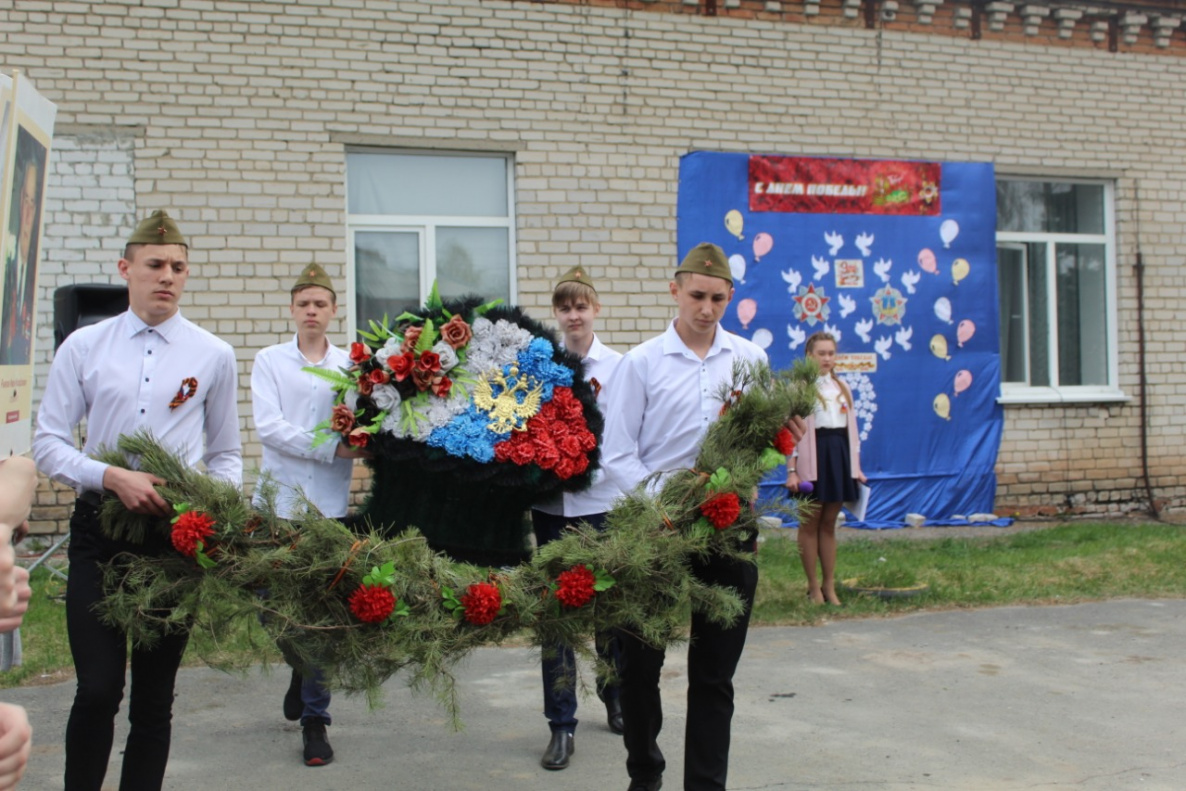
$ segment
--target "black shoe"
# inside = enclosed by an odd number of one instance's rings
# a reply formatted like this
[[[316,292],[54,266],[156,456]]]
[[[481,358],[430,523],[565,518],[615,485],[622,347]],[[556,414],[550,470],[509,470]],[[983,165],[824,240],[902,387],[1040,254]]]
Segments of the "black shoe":
[[[624,729],[623,718],[619,700],[617,698],[606,701],[607,721],[608,726],[611,732],[618,735],[623,735]]]
[[[567,768],[569,760],[575,749],[574,744],[574,735],[566,731],[553,731],[550,741],[541,760],[541,766],[548,770],[561,770]]]
[[[649,780],[634,780],[633,779],[627,791],[659,791],[662,786],[662,776]]]
[[[326,724],[323,719],[314,717],[309,719],[303,726],[304,755],[304,762],[306,766],[321,766],[331,763],[333,759],[333,750],[327,739]]]
[[[283,713],[285,718],[290,721],[296,721],[300,719],[304,710],[304,705],[301,693],[303,679],[301,674],[293,668],[290,684],[283,701]]]

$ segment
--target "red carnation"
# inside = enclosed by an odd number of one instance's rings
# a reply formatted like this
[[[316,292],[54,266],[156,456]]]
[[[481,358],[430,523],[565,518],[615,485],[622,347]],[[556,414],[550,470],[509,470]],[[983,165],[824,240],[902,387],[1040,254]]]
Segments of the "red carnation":
[[[718,530],[725,529],[734,523],[740,515],[740,501],[736,493],[726,492],[715,496],[700,505],[700,510],[713,526]]]
[[[488,583],[476,583],[470,585],[460,599],[466,620],[476,625],[484,625],[492,622],[497,615],[502,606],[500,590],[495,585]]]
[[[371,351],[366,344],[359,342],[352,342],[349,355],[352,362],[359,364],[371,358]]]
[[[582,454],[581,442],[577,436],[568,435],[562,438],[558,444],[560,451],[566,456],[576,458]]]
[[[407,352],[397,355],[393,355],[388,358],[387,363],[388,367],[392,370],[394,378],[398,381],[402,382],[410,375],[414,367],[415,362],[414,357],[411,352]]]
[[[423,329],[421,326],[410,326],[405,329],[404,338],[401,345],[401,352],[406,353],[410,353],[414,352],[415,346],[418,341]]]
[[[535,453],[533,447],[530,442],[520,441],[512,441],[509,453],[510,459],[517,465],[524,466],[531,463],[535,458]]]
[[[172,543],[176,550],[185,556],[195,558],[199,542],[205,544],[205,540],[214,534],[214,520],[207,514],[194,511],[187,511],[179,516],[173,526],[171,536]]]
[[[535,453],[535,461],[538,466],[545,470],[552,469],[559,461],[561,457],[560,453],[556,445],[549,439],[544,437],[532,442]]]
[[[352,613],[360,620],[367,623],[379,623],[387,619],[395,609],[396,599],[388,588],[376,585],[364,585],[355,590],[349,598],[348,602]]]
[[[574,459],[569,457],[562,457],[556,464],[553,471],[556,476],[562,480],[566,480],[577,474],[577,466]]]
[[[494,444],[494,455],[497,462],[504,463],[511,460],[511,452],[514,446],[512,442],[508,441],[504,441]]]
[[[794,451],[795,445],[793,436],[787,428],[783,427],[779,431],[772,443],[774,448],[782,455],[788,456]]]
[[[470,327],[460,315],[454,315],[449,321],[440,328],[441,338],[455,350],[465,346],[472,339],[472,331]]]
[[[380,368],[376,368],[370,372],[367,376],[372,384],[375,385],[387,384],[390,380],[390,376],[385,371]]]
[[[597,443],[596,436],[586,428],[582,428],[576,435],[581,445],[581,449],[587,452],[592,450],[597,447]]]
[[[592,571],[586,565],[578,565],[558,575],[557,580],[556,598],[565,606],[576,608],[581,606],[588,602],[595,594],[594,587],[596,580]]]

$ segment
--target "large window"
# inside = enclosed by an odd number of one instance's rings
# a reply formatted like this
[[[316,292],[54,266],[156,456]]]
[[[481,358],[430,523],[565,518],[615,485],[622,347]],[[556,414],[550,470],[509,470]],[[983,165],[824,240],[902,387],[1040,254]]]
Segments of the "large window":
[[[352,326],[366,327],[368,320],[394,316],[422,304],[435,281],[444,299],[475,294],[487,299],[514,297],[514,236],[512,164],[510,156],[496,155],[360,150],[347,152],[348,240],[351,258],[352,291],[355,297]]]
[[[997,233],[1003,401],[1108,400],[1122,398],[1116,379],[1115,249],[1111,185],[1103,182],[1045,181],[1002,178],[997,181]]]

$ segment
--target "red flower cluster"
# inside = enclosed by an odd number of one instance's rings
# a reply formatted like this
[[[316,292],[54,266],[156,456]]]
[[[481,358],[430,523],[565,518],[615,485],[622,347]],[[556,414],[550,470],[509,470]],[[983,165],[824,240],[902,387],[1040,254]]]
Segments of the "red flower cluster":
[[[353,363],[360,364],[371,358],[371,353],[369,348],[366,344],[359,342],[354,342],[351,344],[349,356]]]
[[[555,596],[563,605],[574,608],[580,607],[587,603],[595,594],[594,586],[596,581],[595,576],[589,568],[582,564],[562,573],[557,576],[557,587]]]
[[[497,586],[490,583],[475,583],[470,585],[460,599],[466,620],[475,625],[484,625],[493,621],[502,605],[501,594]]]
[[[418,354],[412,349],[407,349],[406,335],[403,350],[400,354],[389,356],[386,364],[392,371],[392,378],[398,383],[411,379],[417,390],[421,392],[431,389],[434,394],[442,398],[447,396],[452,386],[452,381],[441,372],[441,364],[439,354],[426,350]],[[420,328],[410,328],[408,332],[415,329],[418,336]]]
[[[701,512],[717,530],[725,529],[734,523],[740,515],[740,501],[736,493],[728,492],[714,496],[700,505]]]
[[[544,470],[552,470],[562,481],[580,474],[588,468],[588,453],[596,447],[596,438],[588,428],[581,403],[568,387],[554,387],[552,400],[542,406],[540,412],[527,421],[526,431],[512,432],[510,439],[494,445],[495,459],[500,462],[509,462],[522,466],[534,463]]]
[[[788,457],[794,450],[795,444],[792,433],[786,427],[782,427],[772,442],[774,448],[781,454]]]
[[[388,588],[381,586],[364,584],[355,590],[349,598],[348,602],[351,612],[360,620],[367,623],[379,623],[387,619],[395,609],[396,599]]]
[[[203,542],[214,534],[214,520],[207,514],[194,511],[187,511],[179,516],[172,529],[171,537],[172,543],[176,550],[186,556],[192,558],[196,556],[198,542]]]

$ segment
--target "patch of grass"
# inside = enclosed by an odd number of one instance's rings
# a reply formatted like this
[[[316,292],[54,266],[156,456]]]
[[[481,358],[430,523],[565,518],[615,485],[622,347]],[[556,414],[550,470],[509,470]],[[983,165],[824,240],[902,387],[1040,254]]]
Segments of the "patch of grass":
[[[1186,526],[1079,523],[996,537],[921,539],[908,538],[856,539],[839,545],[837,579],[881,575],[877,579],[910,578],[930,589],[914,598],[884,600],[870,596],[843,594],[845,608],[813,605],[806,598],[806,586],[793,531],[764,541],[759,556],[760,580],[752,623],[756,625],[809,625],[828,619],[875,617],[931,609],[966,608],[1027,604],[1069,603],[1114,598],[1186,598]],[[65,629],[64,585],[41,568],[33,576],[34,595],[22,629],[24,665],[0,675],[0,688],[55,681],[72,676],[72,662]],[[255,648],[267,635],[249,618],[231,640],[218,644],[218,657],[231,666],[255,661]],[[199,664],[195,647],[204,637],[195,634],[185,663]]]

